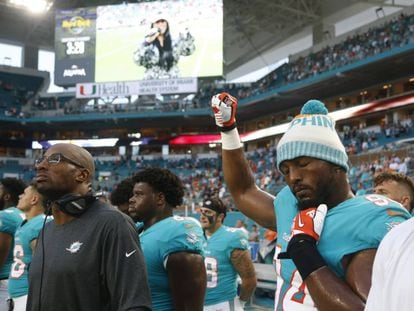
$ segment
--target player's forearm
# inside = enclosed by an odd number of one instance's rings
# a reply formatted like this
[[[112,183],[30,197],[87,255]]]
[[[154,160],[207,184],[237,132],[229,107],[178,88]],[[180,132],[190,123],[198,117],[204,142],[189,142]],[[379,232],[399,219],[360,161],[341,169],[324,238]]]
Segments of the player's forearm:
[[[175,310],[202,311],[203,309],[207,280],[206,272],[203,257],[198,254],[183,252],[178,252],[170,255],[167,264],[167,269],[169,280],[169,284]]]
[[[253,174],[246,159],[245,159],[242,148],[238,149],[232,150],[222,150],[222,154],[223,168],[224,178],[227,184],[232,195],[236,196],[245,192],[250,188],[255,186],[255,182]]]
[[[191,283],[181,284],[179,289],[174,289],[172,293],[173,302],[175,310],[192,311],[201,311],[203,310],[205,294],[205,284],[197,281]]]
[[[235,150],[223,150],[223,166],[224,178],[229,190],[238,210],[261,226],[271,230],[276,231],[276,220],[273,205],[274,197],[268,193],[258,188],[256,184],[251,170],[245,158],[241,149]]]
[[[310,274],[305,280],[305,282],[312,297],[319,311],[329,311],[333,310],[340,311],[364,311],[365,303],[352,289],[346,282],[338,277],[326,266],[324,266]],[[325,289],[329,288],[329,290]]]
[[[246,278],[242,279],[242,282],[240,288],[240,293],[239,298],[242,300],[247,302],[253,294],[257,284],[257,280],[255,276],[254,277]]]
[[[0,267],[4,266],[3,265],[6,261],[8,254],[8,250],[0,250]]]

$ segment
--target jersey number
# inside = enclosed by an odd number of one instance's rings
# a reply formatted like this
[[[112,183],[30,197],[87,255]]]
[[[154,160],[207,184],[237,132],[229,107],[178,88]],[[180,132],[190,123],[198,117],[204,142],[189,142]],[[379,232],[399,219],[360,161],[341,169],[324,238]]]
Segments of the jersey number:
[[[14,261],[11,268],[10,276],[13,278],[18,278],[24,274],[26,264],[23,262],[24,252],[22,245],[16,244],[14,248],[13,254],[14,256]]]
[[[207,288],[214,288],[217,286],[218,278],[218,267],[216,258],[212,257],[206,257],[205,260],[206,271],[207,277]]]
[[[306,292],[306,284],[302,279],[298,271],[295,269],[292,273],[290,280],[289,286],[287,287],[280,285],[280,288],[285,288],[285,290],[281,290],[279,294],[279,298],[277,300],[279,306],[285,305],[289,307],[289,301],[292,301],[296,303],[302,304],[308,303],[309,303],[310,296]],[[274,261],[276,270],[279,276],[278,281],[282,281],[281,277],[282,271],[281,261],[282,260],[278,259]],[[276,245],[275,259],[281,251],[280,245]]]
[[[389,200],[386,198],[382,196],[374,194],[370,194],[365,196],[366,199],[371,202],[378,206],[386,206],[390,204]]]

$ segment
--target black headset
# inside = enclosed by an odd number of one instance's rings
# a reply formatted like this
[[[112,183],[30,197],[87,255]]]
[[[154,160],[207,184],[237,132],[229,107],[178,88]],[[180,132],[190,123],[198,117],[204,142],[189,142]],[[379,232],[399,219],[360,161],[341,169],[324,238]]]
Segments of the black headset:
[[[69,215],[74,216],[79,216],[85,212],[88,208],[98,197],[98,195],[90,194],[84,195],[66,194],[59,199],[53,202],[59,207],[59,209],[63,212]]]

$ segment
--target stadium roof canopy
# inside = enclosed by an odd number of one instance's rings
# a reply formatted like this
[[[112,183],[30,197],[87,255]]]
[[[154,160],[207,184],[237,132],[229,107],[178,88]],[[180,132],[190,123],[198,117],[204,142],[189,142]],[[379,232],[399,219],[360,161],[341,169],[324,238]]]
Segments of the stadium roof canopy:
[[[393,13],[400,8],[414,4],[414,0],[369,0],[365,1],[347,0],[223,0],[224,4],[224,71],[226,78],[234,78],[259,68],[268,67],[283,57],[281,53],[273,52],[279,47],[286,46],[287,41],[312,33],[313,29],[319,29],[323,32],[331,29],[336,36],[340,30],[341,22],[348,21],[346,27],[361,26],[368,17],[360,13],[369,12],[373,15]],[[54,9],[59,9],[122,3],[127,2],[144,2],[141,0],[130,1],[108,0],[55,0],[51,10],[43,15],[33,15],[8,5],[10,0],[0,0],[0,41],[8,40],[20,44],[48,49],[53,49],[54,43]],[[352,20],[355,16],[359,16],[358,20]],[[285,57],[289,54],[285,50]]]

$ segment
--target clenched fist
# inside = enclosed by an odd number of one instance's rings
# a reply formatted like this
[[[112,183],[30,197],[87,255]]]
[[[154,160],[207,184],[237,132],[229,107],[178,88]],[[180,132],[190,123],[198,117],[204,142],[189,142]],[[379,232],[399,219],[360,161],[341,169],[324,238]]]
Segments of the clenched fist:
[[[215,120],[216,124],[221,131],[230,131],[236,127],[236,121],[235,117],[237,105],[237,98],[236,98],[225,92],[223,92],[213,96],[211,100],[211,106],[214,113]]]

